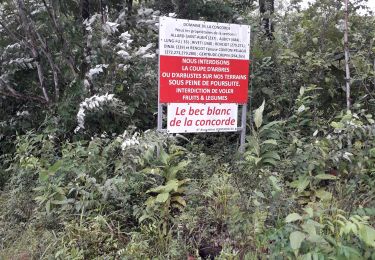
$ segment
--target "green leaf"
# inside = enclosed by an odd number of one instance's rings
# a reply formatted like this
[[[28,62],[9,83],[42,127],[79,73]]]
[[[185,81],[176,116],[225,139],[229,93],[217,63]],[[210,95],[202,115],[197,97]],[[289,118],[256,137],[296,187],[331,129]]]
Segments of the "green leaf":
[[[262,157],[263,159],[270,158],[277,160],[280,160],[280,157],[278,153],[274,151],[269,151],[271,152],[267,152],[263,154],[262,153]]]
[[[51,202],[49,199],[46,203],[45,207],[46,209],[47,214],[51,213],[50,212],[51,206]]]
[[[191,161],[188,160],[184,160],[182,161],[177,165],[170,168],[169,171],[168,177],[169,179],[171,178],[175,178],[176,174],[180,171],[184,169]]]
[[[264,144],[268,144],[277,145],[277,141],[273,139],[268,139],[270,140],[266,140],[262,142],[262,146]]]
[[[150,216],[146,214],[145,214],[141,216],[138,221],[140,222],[138,223],[140,223],[149,218],[150,218]]]
[[[267,158],[269,159],[263,159],[262,162],[264,164],[268,164],[272,166],[276,166],[277,162],[277,161],[271,158]]]
[[[180,210],[181,211],[185,210],[184,209],[184,206],[180,205],[182,204],[177,203],[173,203],[171,206],[174,208],[176,208]]]
[[[167,234],[167,229],[168,231],[167,225],[166,221],[165,223],[164,221],[162,225],[163,235],[166,236]]]
[[[308,207],[304,208],[304,210],[308,215],[310,218],[313,218],[313,209],[311,207]]]
[[[161,161],[164,165],[167,165],[169,160],[169,155],[165,152],[163,148],[161,146],[160,150],[159,157]]]
[[[148,190],[146,193],[168,193],[172,191],[172,190],[177,191],[179,187],[179,183],[177,179],[172,179],[165,184],[167,185],[161,185],[159,186]]]
[[[353,116],[351,112],[352,111],[347,111],[347,113],[342,117],[341,121],[344,122],[350,121],[353,117]]]
[[[272,97],[274,95],[274,91],[272,89],[265,87],[264,86],[261,90],[262,92],[270,97]]]
[[[298,54],[295,52],[290,50],[290,55],[295,58],[299,58]]]
[[[49,174],[53,174],[52,175],[54,174],[61,168],[62,164],[62,160],[58,160],[58,161],[53,164],[53,165],[48,168],[48,170]]]
[[[263,100],[262,104],[259,108],[255,110],[254,115],[254,122],[257,128],[258,128],[262,125],[263,117],[263,113],[265,104],[265,100]]]
[[[164,187],[165,192],[169,192],[168,193],[172,191],[173,189],[173,191],[177,191],[178,187],[179,187],[179,183],[177,179],[172,179],[174,180],[169,180]]]
[[[360,239],[368,245],[375,248],[375,229],[367,225],[360,225],[359,231],[358,234]]]
[[[284,121],[273,121],[261,127],[260,131],[258,132],[261,132],[269,129],[278,124],[282,123]]]
[[[312,255],[309,251],[309,253],[302,255],[301,258],[303,260],[312,260]]]
[[[331,200],[332,196],[333,195],[329,192],[328,192],[323,189],[320,189],[316,191],[315,194],[316,196],[322,200],[328,201],[326,200]]]
[[[164,203],[165,202],[169,199],[170,195],[169,193],[160,193],[156,198],[156,202]]]
[[[304,96],[303,95],[305,91],[305,88],[303,87],[301,87],[299,91],[300,96]]]
[[[308,220],[307,222],[301,225],[302,229],[311,236],[316,235],[316,228],[313,222],[312,222]]]
[[[191,180],[192,179],[187,178],[179,181],[178,182],[179,187],[185,184]]]
[[[145,153],[144,154],[144,159],[149,162],[150,162],[154,155],[155,151],[155,147],[153,145],[151,148],[147,149]]]
[[[33,199],[38,202],[39,202],[39,205],[43,204],[47,199],[47,197],[43,196],[38,196]]]
[[[301,113],[306,110],[306,107],[302,104],[297,110],[298,115],[300,113]]]
[[[247,157],[248,161],[254,161],[256,165],[262,160],[262,158],[251,156],[249,156]]]
[[[148,208],[149,207],[155,204],[155,197],[150,197],[146,200],[145,204]]]
[[[274,176],[270,176],[269,179],[270,180],[273,187],[277,192],[280,192],[281,190],[281,188],[279,184],[279,180]]]
[[[186,201],[180,196],[175,196],[170,200],[176,202],[183,206],[184,207],[186,207]]]
[[[51,204],[56,205],[64,205],[69,203],[69,201],[65,198],[66,199],[58,200],[51,200]]]
[[[49,176],[48,171],[47,171],[43,169],[39,172],[39,177],[40,181],[44,181],[43,182],[48,180]]]
[[[293,250],[299,250],[303,241],[305,240],[306,236],[305,234],[299,231],[295,231],[291,233],[289,239],[290,237],[290,245]]]
[[[187,189],[184,187],[179,187],[176,192],[177,193],[181,194],[185,193]]]
[[[265,198],[266,198],[264,194],[262,192],[258,191],[254,191],[254,192],[256,195],[257,196],[264,199]]]
[[[351,233],[351,232],[355,234],[358,234],[358,229],[357,225],[349,221],[345,223],[344,224],[341,230],[340,229],[340,233],[343,232],[341,233],[347,234]]]
[[[334,180],[338,179],[336,176],[328,174],[319,174],[315,176],[315,179],[324,180]]]
[[[338,129],[343,129],[344,128],[344,124],[340,122],[333,122],[330,124],[333,128]]]
[[[160,186],[150,189],[147,191],[145,192],[148,193],[161,193],[165,192],[165,187],[164,185],[160,185]]]
[[[64,195],[65,193],[62,187],[55,187],[55,191],[60,194]]]
[[[285,220],[286,223],[290,223],[298,220],[302,220],[302,216],[301,216],[297,213],[292,213],[288,215]]]
[[[370,157],[375,158],[375,148],[373,148],[369,150]]]
[[[297,189],[299,193],[305,190],[306,188],[310,183],[309,177],[306,175],[302,176],[299,176],[301,177],[297,180],[293,181],[290,185],[292,187]]]
[[[325,244],[329,243],[321,236],[316,234],[310,234],[307,238],[307,240],[313,243],[320,244]]]
[[[158,168],[146,168],[141,171],[143,173],[151,174],[160,175],[160,169]]]

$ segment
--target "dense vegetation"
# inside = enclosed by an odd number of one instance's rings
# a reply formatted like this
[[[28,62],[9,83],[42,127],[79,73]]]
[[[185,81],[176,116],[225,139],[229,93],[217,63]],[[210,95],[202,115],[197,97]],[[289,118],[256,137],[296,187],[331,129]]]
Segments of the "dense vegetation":
[[[344,9],[342,1],[320,0],[301,11],[300,1],[294,0],[286,6],[274,6],[274,1],[261,1],[260,10],[255,0],[150,0],[146,1],[94,0],[2,0],[0,6],[0,259],[197,259],[201,258],[236,259],[375,259],[375,67],[375,19],[362,0],[351,1],[349,8],[349,31],[351,103],[350,111],[346,106],[343,30]],[[167,135],[155,131],[157,106],[157,59],[158,19],[162,14],[191,19],[248,24],[252,25],[250,103],[245,153],[238,153],[238,135],[231,133],[209,134]]]

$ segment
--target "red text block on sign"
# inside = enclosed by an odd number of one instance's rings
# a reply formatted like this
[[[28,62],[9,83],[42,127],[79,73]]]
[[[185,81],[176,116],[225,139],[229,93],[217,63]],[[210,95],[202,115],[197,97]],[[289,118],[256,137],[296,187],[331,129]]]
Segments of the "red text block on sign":
[[[248,90],[249,60],[190,57],[172,56],[160,55],[160,92],[159,99],[160,103],[238,103],[240,104],[247,103],[248,95]]]

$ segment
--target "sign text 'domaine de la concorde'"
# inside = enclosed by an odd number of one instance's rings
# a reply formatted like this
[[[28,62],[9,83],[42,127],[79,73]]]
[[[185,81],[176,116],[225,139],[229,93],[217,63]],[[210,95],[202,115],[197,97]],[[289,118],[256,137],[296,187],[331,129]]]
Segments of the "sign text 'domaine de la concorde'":
[[[237,104],[246,104],[248,98],[250,34],[250,26],[242,25],[197,21],[160,17],[159,46],[160,57],[159,72],[159,103],[168,103],[167,131],[174,133],[182,132],[229,131],[237,131]],[[183,116],[180,111],[186,112]]]

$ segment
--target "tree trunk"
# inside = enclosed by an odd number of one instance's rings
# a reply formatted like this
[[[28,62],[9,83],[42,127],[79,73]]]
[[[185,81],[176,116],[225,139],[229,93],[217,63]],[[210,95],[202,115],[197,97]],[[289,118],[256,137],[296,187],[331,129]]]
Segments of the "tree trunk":
[[[36,64],[40,87],[43,93],[43,95],[47,103],[51,102],[50,101],[45,85],[44,74],[43,69],[40,62],[40,56],[38,50],[38,44],[35,35],[32,34],[31,22],[29,20],[26,14],[26,9],[23,0],[16,0],[15,3],[17,7],[20,18],[21,24],[26,36],[30,42],[30,46],[31,52]]]
[[[348,0],[345,0],[345,26],[344,39],[345,59],[346,79],[345,78],[346,86],[346,98],[347,110],[350,111],[351,104],[350,95],[350,79],[349,60],[349,52],[348,33]]]
[[[83,21],[91,19],[90,18],[90,1],[88,0],[81,0],[81,11],[82,25],[83,37],[85,41],[86,44],[84,48],[82,58],[82,62],[80,68],[80,78],[84,81],[84,85],[87,91],[91,94],[93,94],[93,87],[91,82],[87,75],[87,73],[90,69],[91,63],[90,55],[91,56],[91,38],[88,34],[86,27]]]
[[[131,12],[132,14],[133,4],[133,0],[126,0],[127,8],[128,12],[128,16],[130,16]]]
[[[273,34],[274,30],[273,21],[272,23],[271,16],[273,15],[274,11],[274,0],[259,0],[259,9],[261,17],[261,26],[262,28],[265,32],[266,37],[271,40],[274,38]]]
[[[89,19],[90,15],[90,7],[89,0],[81,0],[81,16],[83,20],[88,19]]]

